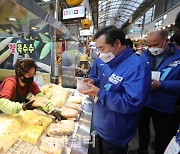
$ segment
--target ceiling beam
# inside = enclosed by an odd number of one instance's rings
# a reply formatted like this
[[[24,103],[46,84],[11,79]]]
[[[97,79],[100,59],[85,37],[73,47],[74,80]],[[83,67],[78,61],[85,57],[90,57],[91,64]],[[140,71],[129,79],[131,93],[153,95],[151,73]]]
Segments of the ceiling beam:
[[[134,12],[132,15],[132,22],[134,22],[140,17],[146,13],[158,0],[144,0],[140,5]],[[130,23],[129,22],[129,18],[121,27],[121,29],[125,30],[132,24]]]

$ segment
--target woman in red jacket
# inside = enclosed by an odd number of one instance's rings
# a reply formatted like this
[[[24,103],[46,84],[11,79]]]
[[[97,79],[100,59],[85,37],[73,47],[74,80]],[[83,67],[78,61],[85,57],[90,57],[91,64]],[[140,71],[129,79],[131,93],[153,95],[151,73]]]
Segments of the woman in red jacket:
[[[15,76],[11,76],[6,78],[2,83],[0,86],[0,111],[1,111],[8,114],[13,114],[18,113],[22,110],[32,110],[36,108],[37,107],[32,106],[33,101],[27,102],[29,103],[22,103],[26,101],[27,96],[30,92],[34,95],[38,96],[45,97],[43,93],[42,94],[38,86],[33,80],[36,73],[36,69],[37,67],[35,63],[35,62],[30,59],[24,59],[22,60],[17,62],[15,68]],[[48,112],[52,111],[52,102],[48,102],[43,106],[41,108],[43,111]],[[58,112],[57,110],[53,110],[52,115],[54,115],[57,119],[61,119],[60,117],[60,113],[56,113]]]

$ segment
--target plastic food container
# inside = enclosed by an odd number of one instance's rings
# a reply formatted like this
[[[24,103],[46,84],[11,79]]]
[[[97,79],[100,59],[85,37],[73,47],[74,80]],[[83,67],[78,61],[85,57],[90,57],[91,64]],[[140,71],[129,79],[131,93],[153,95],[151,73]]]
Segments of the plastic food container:
[[[91,89],[90,88],[87,83],[83,82],[82,79],[84,78],[77,78],[77,90],[79,91],[83,91]]]

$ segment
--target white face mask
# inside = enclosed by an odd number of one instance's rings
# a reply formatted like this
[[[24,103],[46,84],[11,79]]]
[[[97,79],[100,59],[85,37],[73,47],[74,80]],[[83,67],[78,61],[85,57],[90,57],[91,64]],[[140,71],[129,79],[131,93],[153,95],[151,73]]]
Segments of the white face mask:
[[[113,53],[109,52],[107,53],[100,53],[99,58],[106,63],[110,61],[115,58],[115,55]]]
[[[160,54],[165,50],[163,49],[166,41],[164,41],[164,43],[162,47],[163,48],[154,47],[150,47],[149,50],[151,53],[152,54],[155,56],[159,55]]]
[[[111,52],[112,48],[111,48],[110,52],[104,53],[102,53],[100,52],[99,58],[106,63],[110,61],[115,58],[115,56],[119,48],[118,47],[114,54]]]
[[[152,54],[155,56],[160,54],[165,50],[162,48],[152,47],[150,48],[149,49],[149,50],[151,53]]]

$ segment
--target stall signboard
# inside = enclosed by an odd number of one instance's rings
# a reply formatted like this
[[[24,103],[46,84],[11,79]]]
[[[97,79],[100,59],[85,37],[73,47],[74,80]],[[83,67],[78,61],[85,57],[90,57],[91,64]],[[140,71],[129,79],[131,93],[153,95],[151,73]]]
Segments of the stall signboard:
[[[39,37],[39,39],[28,38],[22,37],[16,38],[18,37],[14,37],[0,38],[0,69],[14,69],[15,63],[16,65],[17,60],[26,58],[30,58],[35,61],[38,67],[37,70],[44,72],[50,73],[51,68],[50,70],[51,64],[50,65],[51,59],[51,49],[52,43],[49,37],[44,35],[46,34],[40,33],[41,37]]]
[[[34,46],[31,42],[30,44],[24,43],[9,43],[8,47],[9,45],[9,49],[13,55],[14,54],[17,52],[20,54],[25,53],[23,54],[30,53],[32,54],[35,50],[35,47]]]
[[[75,7],[63,9],[63,19],[67,19],[80,18],[85,18],[86,12],[85,6],[77,6],[79,7]]]
[[[92,30],[80,30],[80,36],[89,36],[93,35],[93,34]]]

